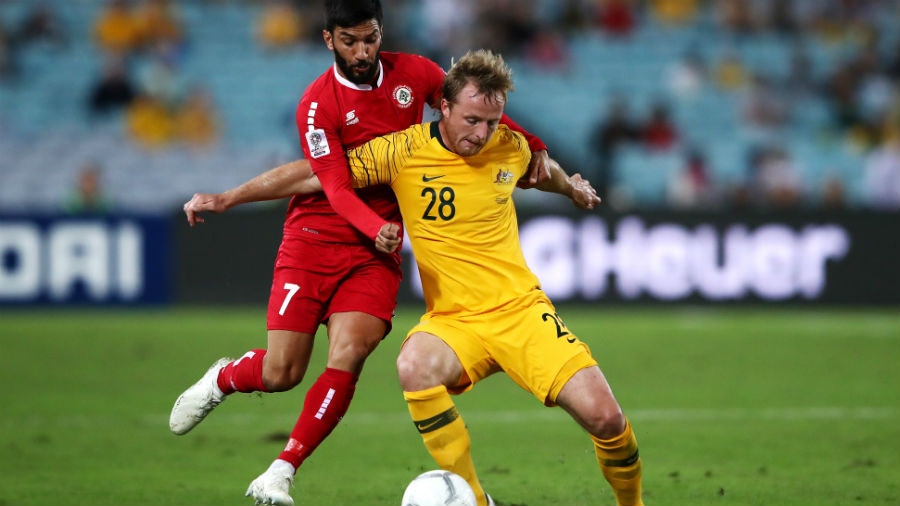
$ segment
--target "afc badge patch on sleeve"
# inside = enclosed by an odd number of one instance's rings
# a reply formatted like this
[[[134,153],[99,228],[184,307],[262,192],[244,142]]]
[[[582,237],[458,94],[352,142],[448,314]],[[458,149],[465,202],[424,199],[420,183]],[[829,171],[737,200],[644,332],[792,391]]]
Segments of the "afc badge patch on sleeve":
[[[324,130],[321,129],[309,130],[305,135],[310,152],[310,156],[313,158],[317,158],[330,154],[330,148],[325,135]]]

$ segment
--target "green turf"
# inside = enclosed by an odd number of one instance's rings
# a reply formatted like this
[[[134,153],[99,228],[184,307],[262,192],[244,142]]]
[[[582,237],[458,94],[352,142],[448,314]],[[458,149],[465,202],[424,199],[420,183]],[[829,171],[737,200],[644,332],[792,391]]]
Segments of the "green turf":
[[[900,505],[900,312],[896,309],[815,310],[709,309],[694,308],[620,309],[561,307],[567,326],[591,345],[637,433],[643,458],[645,498],[647,505]],[[145,311],[0,311],[0,506],[209,505],[250,505],[243,495],[247,485],[278,454],[295,419],[309,378],[296,390],[283,394],[233,396],[194,432],[179,438],[168,433],[167,416],[174,398],[222,354],[238,355],[250,348],[264,346],[264,309],[260,307]],[[472,433],[475,459],[487,490],[506,505],[549,506],[614,505],[610,491],[600,475],[587,437],[561,410],[544,408],[502,376],[495,376],[456,401]],[[406,482],[421,471],[434,467],[409,419],[393,372],[393,359],[403,333],[418,316],[418,307],[400,309],[393,333],[370,360],[346,420],[300,470],[293,494],[299,505],[397,506]],[[313,378],[322,366],[326,347],[321,341],[310,373]]]

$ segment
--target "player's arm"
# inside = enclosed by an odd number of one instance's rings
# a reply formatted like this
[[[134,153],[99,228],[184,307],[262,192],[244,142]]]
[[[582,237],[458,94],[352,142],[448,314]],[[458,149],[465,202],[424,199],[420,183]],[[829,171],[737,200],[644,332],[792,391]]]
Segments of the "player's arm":
[[[517,186],[521,188],[531,188],[544,181],[550,178],[550,158],[545,144],[541,139],[527,131],[504,114],[501,118],[501,124],[505,124],[512,130],[521,133],[527,141],[532,154],[528,172],[517,181]]]
[[[206,212],[221,213],[235,206],[246,203],[280,199],[296,194],[309,193],[313,192],[312,188],[318,187],[318,181],[315,181],[308,160],[300,159],[276,167],[253,178],[238,186],[221,193],[196,193],[183,207],[188,223],[192,226],[205,221],[199,213]]]
[[[392,253],[400,246],[400,224],[387,221],[382,218],[360,199],[352,188],[348,170],[330,170],[317,173],[315,181],[326,195],[333,209],[352,225],[372,239],[378,250],[387,253]]]
[[[538,183],[534,187],[540,190],[549,192],[558,193],[566,196],[572,200],[576,207],[583,209],[592,209],[602,201],[597,194],[595,189],[590,185],[589,181],[584,179],[578,174],[568,176],[558,163],[554,160],[550,158],[549,163],[550,175],[549,179]]]
[[[332,208],[338,214],[355,228],[377,243],[380,232],[388,226],[389,222],[373,211],[354,191],[347,161],[339,135],[333,125],[342,124],[343,118],[334,117],[336,113],[321,105],[313,109],[311,98],[305,96],[299,103],[296,113],[296,123],[305,155],[311,162],[311,166]]]
[[[342,168],[317,171],[316,175],[322,189],[334,210],[355,228],[373,240],[377,237],[379,230],[389,222],[373,211],[358,195],[353,189],[348,167],[345,160]]]

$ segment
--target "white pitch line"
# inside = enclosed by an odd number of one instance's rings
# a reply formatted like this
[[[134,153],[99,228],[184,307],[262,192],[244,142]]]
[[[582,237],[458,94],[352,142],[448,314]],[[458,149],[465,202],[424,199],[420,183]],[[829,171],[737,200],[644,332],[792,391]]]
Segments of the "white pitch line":
[[[836,420],[900,420],[900,407],[871,406],[854,408],[842,407],[771,408],[753,410],[744,408],[666,409],[641,409],[625,410],[629,420],[647,422],[673,422],[677,421],[706,422],[737,420],[819,421]],[[460,409],[461,416],[468,422],[513,424],[520,423],[531,424],[569,420],[568,415],[560,408],[551,409],[535,406],[535,410],[508,410],[488,411],[481,409]],[[370,426],[374,425],[411,423],[407,412],[382,413],[355,411],[351,408],[341,424]],[[287,427],[296,420],[297,413],[285,413],[274,416],[270,413],[263,414],[244,411],[240,413],[219,412],[210,416],[221,418],[224,423],[245,426],[258,425],[261,420],[276,420]]]
[[[900,419],[900,407],[810,407],[806,408],[769,408],[756,410],[743,408],[739,409],[724,408],[690,409],[679,408],[665,409],[641,409],[625,410],[629,419],[637,421],[716,421],[739,420],[774,420],[793,421],[838,420],[846,419],[855,420]],[[537,407],[532,411],[508,411],[460,410],[461,415],[467,420],[485,423],[530,423],[568,419],[568,415],[562,409],[550,409]],[[360,424],[372,424],[409,420],[406,414],[401,416],[370,413],[354,413],[350,412],[343,423]]]
[[[900,420],[900,407],[876,406],[852,407],[820,407],[771,408],[758,409],[736,408],[670,408],[625,410],[629,420],[640,422],[711,422],[737,420],[776,420],[784,422],[843,420]],[[536,405],[534,410],[506,410],[488,411],[481,409],[459,410],[464,419],[470,422],[504,424],[557,422],[570,419],[563,410],[542,408]],[[106,415],[70,415],[58,418],[32,414],[26,417],[0,417],[0,428],[12,428],[21,426],[86,427],[101,427],[116,426],[135,417],[127,416],[118,417]],[[273,421],[289,427],[296,419],[297,413],[281,413],[274,415],[269,411],[264,413],[254,409],[230,410],[226,404],[211,415],[219,423],[238,426],[253,426]],[[404,424],[410,422],[407,412],[378,413],[369,411],[355,411],[351,408],[341,424],[367,426],[387,424]],[[138,418],[142,424],[166,426],[168,414],[145,414]]]
[[[900,407],[797,407],[795,408],[775,408],[753,409],[742,408],[672,409],[639,409],[626,413],[630,419],[649,421],[690,421],[755,420],[807,421],[848,419],[855,420],[890,419],[900,418]]]

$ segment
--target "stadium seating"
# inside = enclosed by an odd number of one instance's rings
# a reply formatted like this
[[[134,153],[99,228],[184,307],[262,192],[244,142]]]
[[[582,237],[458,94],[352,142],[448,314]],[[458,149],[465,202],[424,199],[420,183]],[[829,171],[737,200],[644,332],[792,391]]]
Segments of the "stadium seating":
[[[63,49],[51,49],[38,45],[21,50],[22,76],[18,82],[0,83],[0,210],[53,209],[61,202],[79,165],[90,158],[102,161],[105,183],[116,204],[145,211],[167,211],[184,201],[190,191],[225,189],[275,164],[300,155],[293,123],[293,109],[304,87],[334,60],[321,44],[308,43],[288,53],[266,54],[253,40],[253,22],[260,8],[251,2],[178,2],[179,10],[187,28],[189,43],[180,68],[188,82],[201,82],[209,88],[223,123],[223,139],[211,152],[197,153],[179,147],[152,153],[130,144],[119,120],[95,124],[85,114],[85,94],[102,66],[102,58],[91,39],[91,27],[101,0],[71,2],[52,0],[70,33],[70,43]],[[787,75],[789,58],[796,42],[769,33],[737,41],[712,27],[706,17],[695,25],[678,28],[660,26],[647,18],[629,38],[614,41],[593,30],[575,36],[570,42],[572,71],[561,75],[533,70],[525,60],[512,58],[517,82],[508,113],[545,139],[572,172],[594,166],[587,137],[610,93],[626,94],[633,113],[642,116],[657,99],[667,100],[684,145],[700,146],[708,155],[716,184],[733,184],[744,178],[748,139],[740,134],[739,95],[706,86],[695,100],[682,102],[668,92],[665,69],[689,49],[699,50],[708,63],[717,59],[725,49],[736,51],[747,68],[780,79]],[[838,177],[855,200],[862,158],[822,133],[829,114],[823,98],[815,96],[796,102],[791,122],[782,133],[794,158],[798,160],[810,193],[815,193],[825,177]],[[679,163],[676,155],[656,156],[630,146],[616,166],[617,178],[636,206],[664,206],[666,180]],[[826,76],[840,58],[839,50],[810,40],[804,45],[812,59],[814,76]],[[0,19],[7,27],[22,18],[29,1],[0,2]]]

